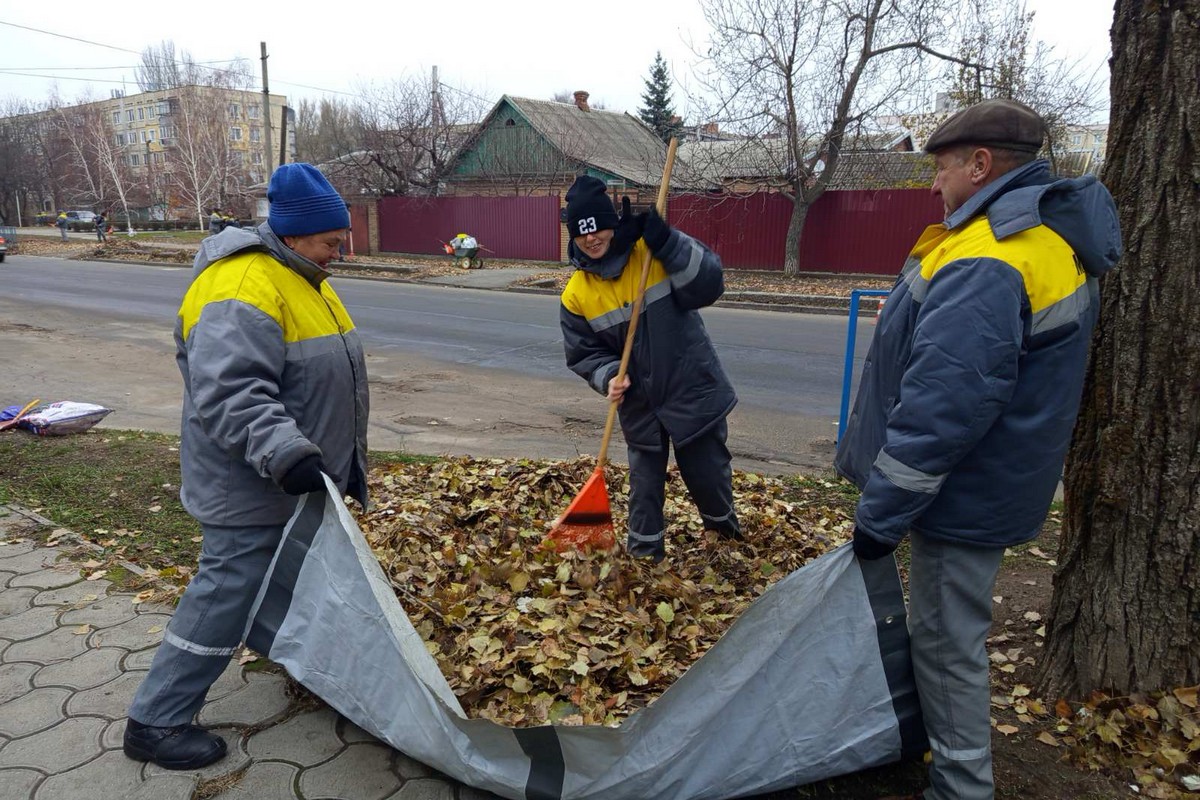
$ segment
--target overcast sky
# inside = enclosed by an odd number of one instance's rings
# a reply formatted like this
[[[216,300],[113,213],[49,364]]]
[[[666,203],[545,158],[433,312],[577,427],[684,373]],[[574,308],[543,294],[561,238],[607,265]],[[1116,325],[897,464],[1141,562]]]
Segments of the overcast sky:
[[[440,3],[322,4],[264,1],[219,6],[190,3],[121,4],[106,6],[54,6],[11,2],[0,7],[0,98],[44,99],[56,84],[61,98],[104,97],[123,84],[130,95],[137,91],[133,68],[143,47],[168,39],[203,63],[239,57],[248,58],[259,76],[259,41],[268,42],[270,88],[295,104],[300,97],[318,98],[324,90],[352,93],[366,81],[427,74],[436,64],[443,84],[493,102],[502,94],[547,99],[557,92],[584,89],[609,109],[636,112],[655,51],[662,51],[677,82],[694,85],[692,47],[702,49],[707,29],[696,0],[623,0],[580,5],[534,0],[500,3],[493,0],[462,0]],[[1113,7],[1111,0],[1028,0],[1028,7],[1036,11],[1035,34],[1055,47],[1055,53],[1104,72]],[[688,117],[685,91],[675,90],[676,110]]]

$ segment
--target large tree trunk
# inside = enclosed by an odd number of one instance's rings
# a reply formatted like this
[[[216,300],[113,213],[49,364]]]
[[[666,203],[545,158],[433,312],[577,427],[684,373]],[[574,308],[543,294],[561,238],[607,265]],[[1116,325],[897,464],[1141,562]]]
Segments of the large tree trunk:
[[[1125,258],[1103,284],[1100,325],[1093,344],[1082,408],[1066,470],[1066,512],[1040,684],[1044,696],[1078,697],[1097,688],[1125,693],[1200,683],[1200,185],[1200,93],[1196,77],[1200,72],[1200,0],[1117,0],[1113,32],[1112,113],[1105,180],[1116,198],[1125,240]]]
[[[798,196],[794,198],[793,210],[790,218],[785,245],[784,275],[795,277],[799,272],[799,254],[801,238],[810,205]]]

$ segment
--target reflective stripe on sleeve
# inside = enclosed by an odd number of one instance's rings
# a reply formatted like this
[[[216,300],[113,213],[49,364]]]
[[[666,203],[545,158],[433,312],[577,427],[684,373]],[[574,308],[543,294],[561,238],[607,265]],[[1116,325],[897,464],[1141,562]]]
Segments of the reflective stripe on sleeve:
[[[689,262],[686,268],[680,272],[671,274],[670,279],[671,284],[681,288],[689,284],[699,274],[700,266],[704,256],[704,250],[693,241],[688,238],[688,243],[691,249],[691,254]]]
[[[908,466],[897,460],[881,450],[874,463],[874,467],[880,471],[884,477],[899,488],[909,491],[933,494],[937,493],[949,473],[937,475],[926,473]]]

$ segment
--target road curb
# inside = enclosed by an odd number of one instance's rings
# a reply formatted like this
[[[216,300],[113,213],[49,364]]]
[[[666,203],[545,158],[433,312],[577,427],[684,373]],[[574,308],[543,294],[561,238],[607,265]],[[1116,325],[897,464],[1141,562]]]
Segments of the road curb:
[[[849,311],[849,299],[837,296],[813,295],[787,295],[768,292],[729,292],[713,305],[720,307],[748,310],[840,316],[846,316]],[[358,271],[375,271],[393,273],[392,281],[456,289],[471,289],[483,291],[503,291],[526,294],[559,295],[561,290],[532,286],[512,285],[500,287],[476,286],[459,283],[434,283],[426,279],[410,277],[420,268],[386,264],[338,262],[336,277],[360,280],[372,280],[374,276],[353,274]],[[175,262],[139,261],[99,258],[69,259],[105,263],[132,264],[190,269],[192,265]],[[860,306],[859,318],[872,316],[876,314],[875,298],[870,298]],[[58,256],[29,254],[24,257],[39,258],[54,258]]]

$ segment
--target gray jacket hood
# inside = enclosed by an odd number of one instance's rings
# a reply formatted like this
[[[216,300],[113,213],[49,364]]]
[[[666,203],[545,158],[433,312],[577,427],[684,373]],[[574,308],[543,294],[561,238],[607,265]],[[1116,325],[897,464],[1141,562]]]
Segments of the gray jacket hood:
[[[1051,176],[1047,160],[1037,160],[1007,174],[980,191],[947,218],[947,227],[955,229],[982,212],[986,212],[995,236],[1001,239],[1044,224],[1059,235],[1071,246],[1089,275],[1099,277],[1113,268],[1121,257],[1121,233],[1114,200],[1107,189],[1092,175],[1074,179],[1057,179]]]
[[[288,247],[270,228],[268,223],[264,222],[255,229],[227,228],[218,234],[203,239],[193,264],[193,277],[197,276],[209,266],[217,261],[243,251],[256,251],[268,253],[304,277],[316,287],[331,274]]]

